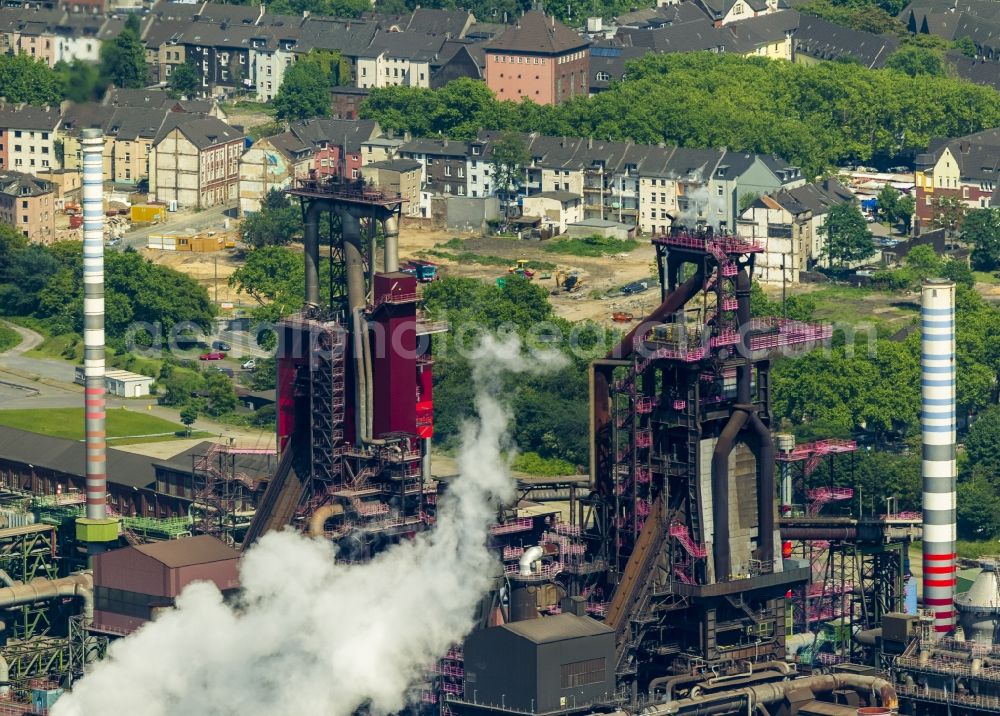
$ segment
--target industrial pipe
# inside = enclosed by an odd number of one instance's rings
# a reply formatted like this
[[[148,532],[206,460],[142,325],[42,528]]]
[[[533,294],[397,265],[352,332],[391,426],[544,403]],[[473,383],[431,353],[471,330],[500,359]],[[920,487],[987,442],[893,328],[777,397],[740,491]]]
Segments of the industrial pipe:
[[[384,270],[386,273],[397,272],[399,269],[399,254],[398,250],[399,228],[399,219],[394,215],[383,220],[383,231],[385,239],[384,254]]]
[[[733,413],[720,435],[713,451],[711,466],[711,483],[714,533],[713,540],[713,550],[715,566],[715,578],[717,582],[728,581],[731,570],[731,561],[729,519],[729,456],[733,449],[735,440],[746,423],[748,415],[747,410],[737,409]]]
[[[532,565],[541,559],[544,554],[544,549],[540,546],[536,545],[531,547],[524,551],[519,561],[519,572],[520,576],[528,577],[532,576]]]
[[[83,166],[82,200],[84,220],[83,230],[84,339],[86,475],[86,518],[94,520],[105,519],[107,487],[105,384],[105,310],[103,173],[104,139],[100,129],[88,128],[81,131]]]
[[[831,527],[827,528],[819,527],[814,528],[810,527],[780,527],[780,534],[782,539],[799,541],[822,540],[852,540],[856,538],[857,534],[856,528],[852,527]]]
[[[756,461],[757,477],[758,537],[758,548],[761,560],[765,562],[773,562],[775,558],[774,540],[775,526],[775,463],[774,446],[770,432],[756,412],[750,412],[749,417],[749,426],[758,444],[758,452]]]
[[[333,517],[344,513],[344,509],[342,505],[338,504],[328,504],[320,507],[315,510],[310,517],[308,533],[311,537],[325,537],[325,523]]]
[[[37,579],[30,582],[0,589],[0,608],[4,608],[62,597],[73,596],[80,597],[83,601],[83,612],[85,620],[88,624],[92,622],[94,613],[93,578],[91,573],[81,573],[58,579]]]
[[[325,201],[314,201],[309,203],[304,216],[304,244],[305,266],[305,303],[306,307],[318,308],[320,304],[319,287],[319,270],[320,258],[319,235],[319,223],[321,214],[331,208]]]

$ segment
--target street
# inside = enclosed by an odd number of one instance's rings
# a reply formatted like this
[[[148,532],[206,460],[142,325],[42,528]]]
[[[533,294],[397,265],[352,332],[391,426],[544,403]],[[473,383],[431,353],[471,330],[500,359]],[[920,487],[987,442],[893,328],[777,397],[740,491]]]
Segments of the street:
[[[145,247],[148,236],[155,234],[168,233],[196,232],[208,229],[225,230],[225,220],[229,219],[230,227],[234,227],[237,210],[237,206],[220,206],[200,211],[195,211],[187,209],[167,214],[167,221],[135,229],[127,232],[122,241],[116,248],[123,251],[126,247],[139,248]]]

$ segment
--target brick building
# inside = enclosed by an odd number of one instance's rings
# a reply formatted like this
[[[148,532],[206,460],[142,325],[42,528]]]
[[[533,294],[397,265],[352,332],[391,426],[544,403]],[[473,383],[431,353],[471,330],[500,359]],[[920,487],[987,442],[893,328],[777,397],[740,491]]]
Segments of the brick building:
[[[55,239],[55,192],[52,182],[39,179],[34,176],[17,172],[0,171],[0,222],[10,224],[34,242],[49,243]]]
[[[519,100],[527,98],[541,104],[554,104],[588,94],[590,57],[589,41],[540,11],[530,11],[485,46],[486,72],[487,84],[501,100]]]
[[[218,119],[210,117],[195,119],[188,115],[174,113],[170,123],[165,123],[153,144],[150,160],[150,192],[160,203],[176,201],[179,206],[205,208],[238,201],[239,189],[239,161],[244,148],[245,137],[242,133]]]

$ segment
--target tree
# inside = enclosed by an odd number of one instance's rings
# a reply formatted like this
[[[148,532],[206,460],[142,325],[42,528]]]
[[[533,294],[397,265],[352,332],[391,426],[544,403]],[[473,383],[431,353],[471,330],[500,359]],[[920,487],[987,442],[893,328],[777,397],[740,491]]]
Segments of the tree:
[[[522,138],[514,133],[506,133],[493,144],[490,162],[492,178],[496,193],[500,200],[503,214],[504,229],[509,218],[509,207],[511,196],[516,190],[523,176],[523,167],[528,161],[527,151]]]
[[[192,405],[185,405],[180,412],[180,419],[182,423],[187,428],[186,432],[189,437],[191,434],[191,427],[198,418],[198,411],[196,407]]]
[[[245,264],[234,271],[229,278],[229,285],[237,289],[237,293],[250,295],[257,302],[259,307],[268,310],[254,313],[261,320],[276,320],[299,308],[302,304],[304,277],[304,264],[301,256],[283,247],[267,246],[249,252]]]
[[[962,221],[961,240],[974,246],[971,256],[972,265],[976,270],[991,271],[1000,267],[1000,209],[990,208],[969,210]]]
[[[909,234],[912,227],[912,217],[915,213],[916,205],[915,199],[911,194],[906,194],[899,198],[896,205],[896,212],[898,220],[903,224],[904,233]]]
[[[186,63],[173,65],[169,81],[169,86],[171,90],[171,94],[176,97],[184,96],[190,98],[196,96],[201,86],[201,78],[198,72],[193,65]]]
[[[77,59],[70,63],[59,61],[54,68],[62,87],[63,98],[79,103],[90,102],[98,100],[104,91],[106,84],[101,77],[100,68],[93,63]]]
[[[760,193],[749,191],[741,194],[738,199],[738,208],[741,213],[751,206],[760,196]]]
[[[960,482],[957,487],[957,507],[956,516],[958,536],[962,539],[973,540],[981,540],[993,538],[1000,532],[1000,498],[997,494],[995,486],[980,471],[970,479]]]
[[[293,204],[284,193],[276,189],[271,189],[265,197],[261,210],[244,218],[240,226],[241,239],[250,247],[257,248],[268,246],[286,245],[302,237],[304,228],[301,209]]]
[[[969,429],[965,443],[966,453],[971,466],[982,469],[986,474],[995,476],[1000,475],[1000,407],[994,406],[980,413]]]
[[[916,77],[920,75],[928,75],[936,77],[944,77],[946,73],[946,65],[941,52],[926,48],[912,45],[904,45],[894,52],[886,61],[886,68],[904,73],[912,77]]]
[[[36,105],[58,105],[63,96],[63,87],[59,75],[42,60],[37,60],[24,53],[14,55],[0,55],[0,93],[10,104],[26,103]]]
[[[891,223],[896,221],[898,217],[900,196],[902,194],[888,183],[886,183],[878,195],[877,200],[877,204],[879,212],[886,221]]]
[[[961,224],[965,208],[961,201],[956,197],[946,196],[936,198],[932,203],[933,211],[933,217],[930,223],[936,228],[941,228],[945,230],[947,235],[951,235]]]
[[[956,259],[945,261],[941,267],[940,273],[941,277],[953,281],[957,284],[972,289],[975,284],[975,277],[967,263],[963,260]]]
[[[858,208],[853,203],[842,203],[831,207],[823,224],[819,229],[821,236],[827,237],[822,253],[830,259],[831,268],[835,265],[842,268],[875,255],[875,247],[867,223]]]
[[[912,278],[912,282],[919,283],[929,278],[939,276],[943,263],[936,253],[933,247],[929,245],[920,245],[910,249],[905,258],[906,267]]]
[[[189,369],[176,367],[170,370],[166,378],[161,378],[164,389],[163,403],[172,406],[184,406],[190,403],[194,395],[202,390],[205,384],[203,376],[199,372]]]
[[[214,417],[233,412],[237,405],[238,401],[232,381],[224,373],[217,371],[210,371],[205,376],[204,382],[207,401],[206,412]]]
[[[107,81],[120,88],[142,88],[149,82],[144,50],[137,31],[127,27],[116,38],[103,43],[101,49],[101,74]]]
[[[965,56],[972,59],[976,58],[978,51],[976,44],[969,36],[964,36],[957,39],[953,42],[953,47],[963,54]]]
[[[297,62],[287,69],[274,102],[278,119],[287,120],[298,120],[329,116],[331,103],[329,78],[324,74],[321,66],[315,62]]]

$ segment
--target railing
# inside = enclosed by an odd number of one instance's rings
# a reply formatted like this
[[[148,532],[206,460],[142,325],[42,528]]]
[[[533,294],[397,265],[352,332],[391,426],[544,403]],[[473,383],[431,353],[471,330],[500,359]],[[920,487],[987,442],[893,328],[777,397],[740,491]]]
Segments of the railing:
[[[514,533],[528,530],[532,528],[534,522],[529,518],[518,518],[504,523],[491,526],[490,531],[494,535]]]
[[[669,527],[669,534],[677,540],[692,557],[703,558],[707,556],[707,548],[702,544],[696,543],[691,537],[688,527],[682,523],[678,522],[674,522]]]

